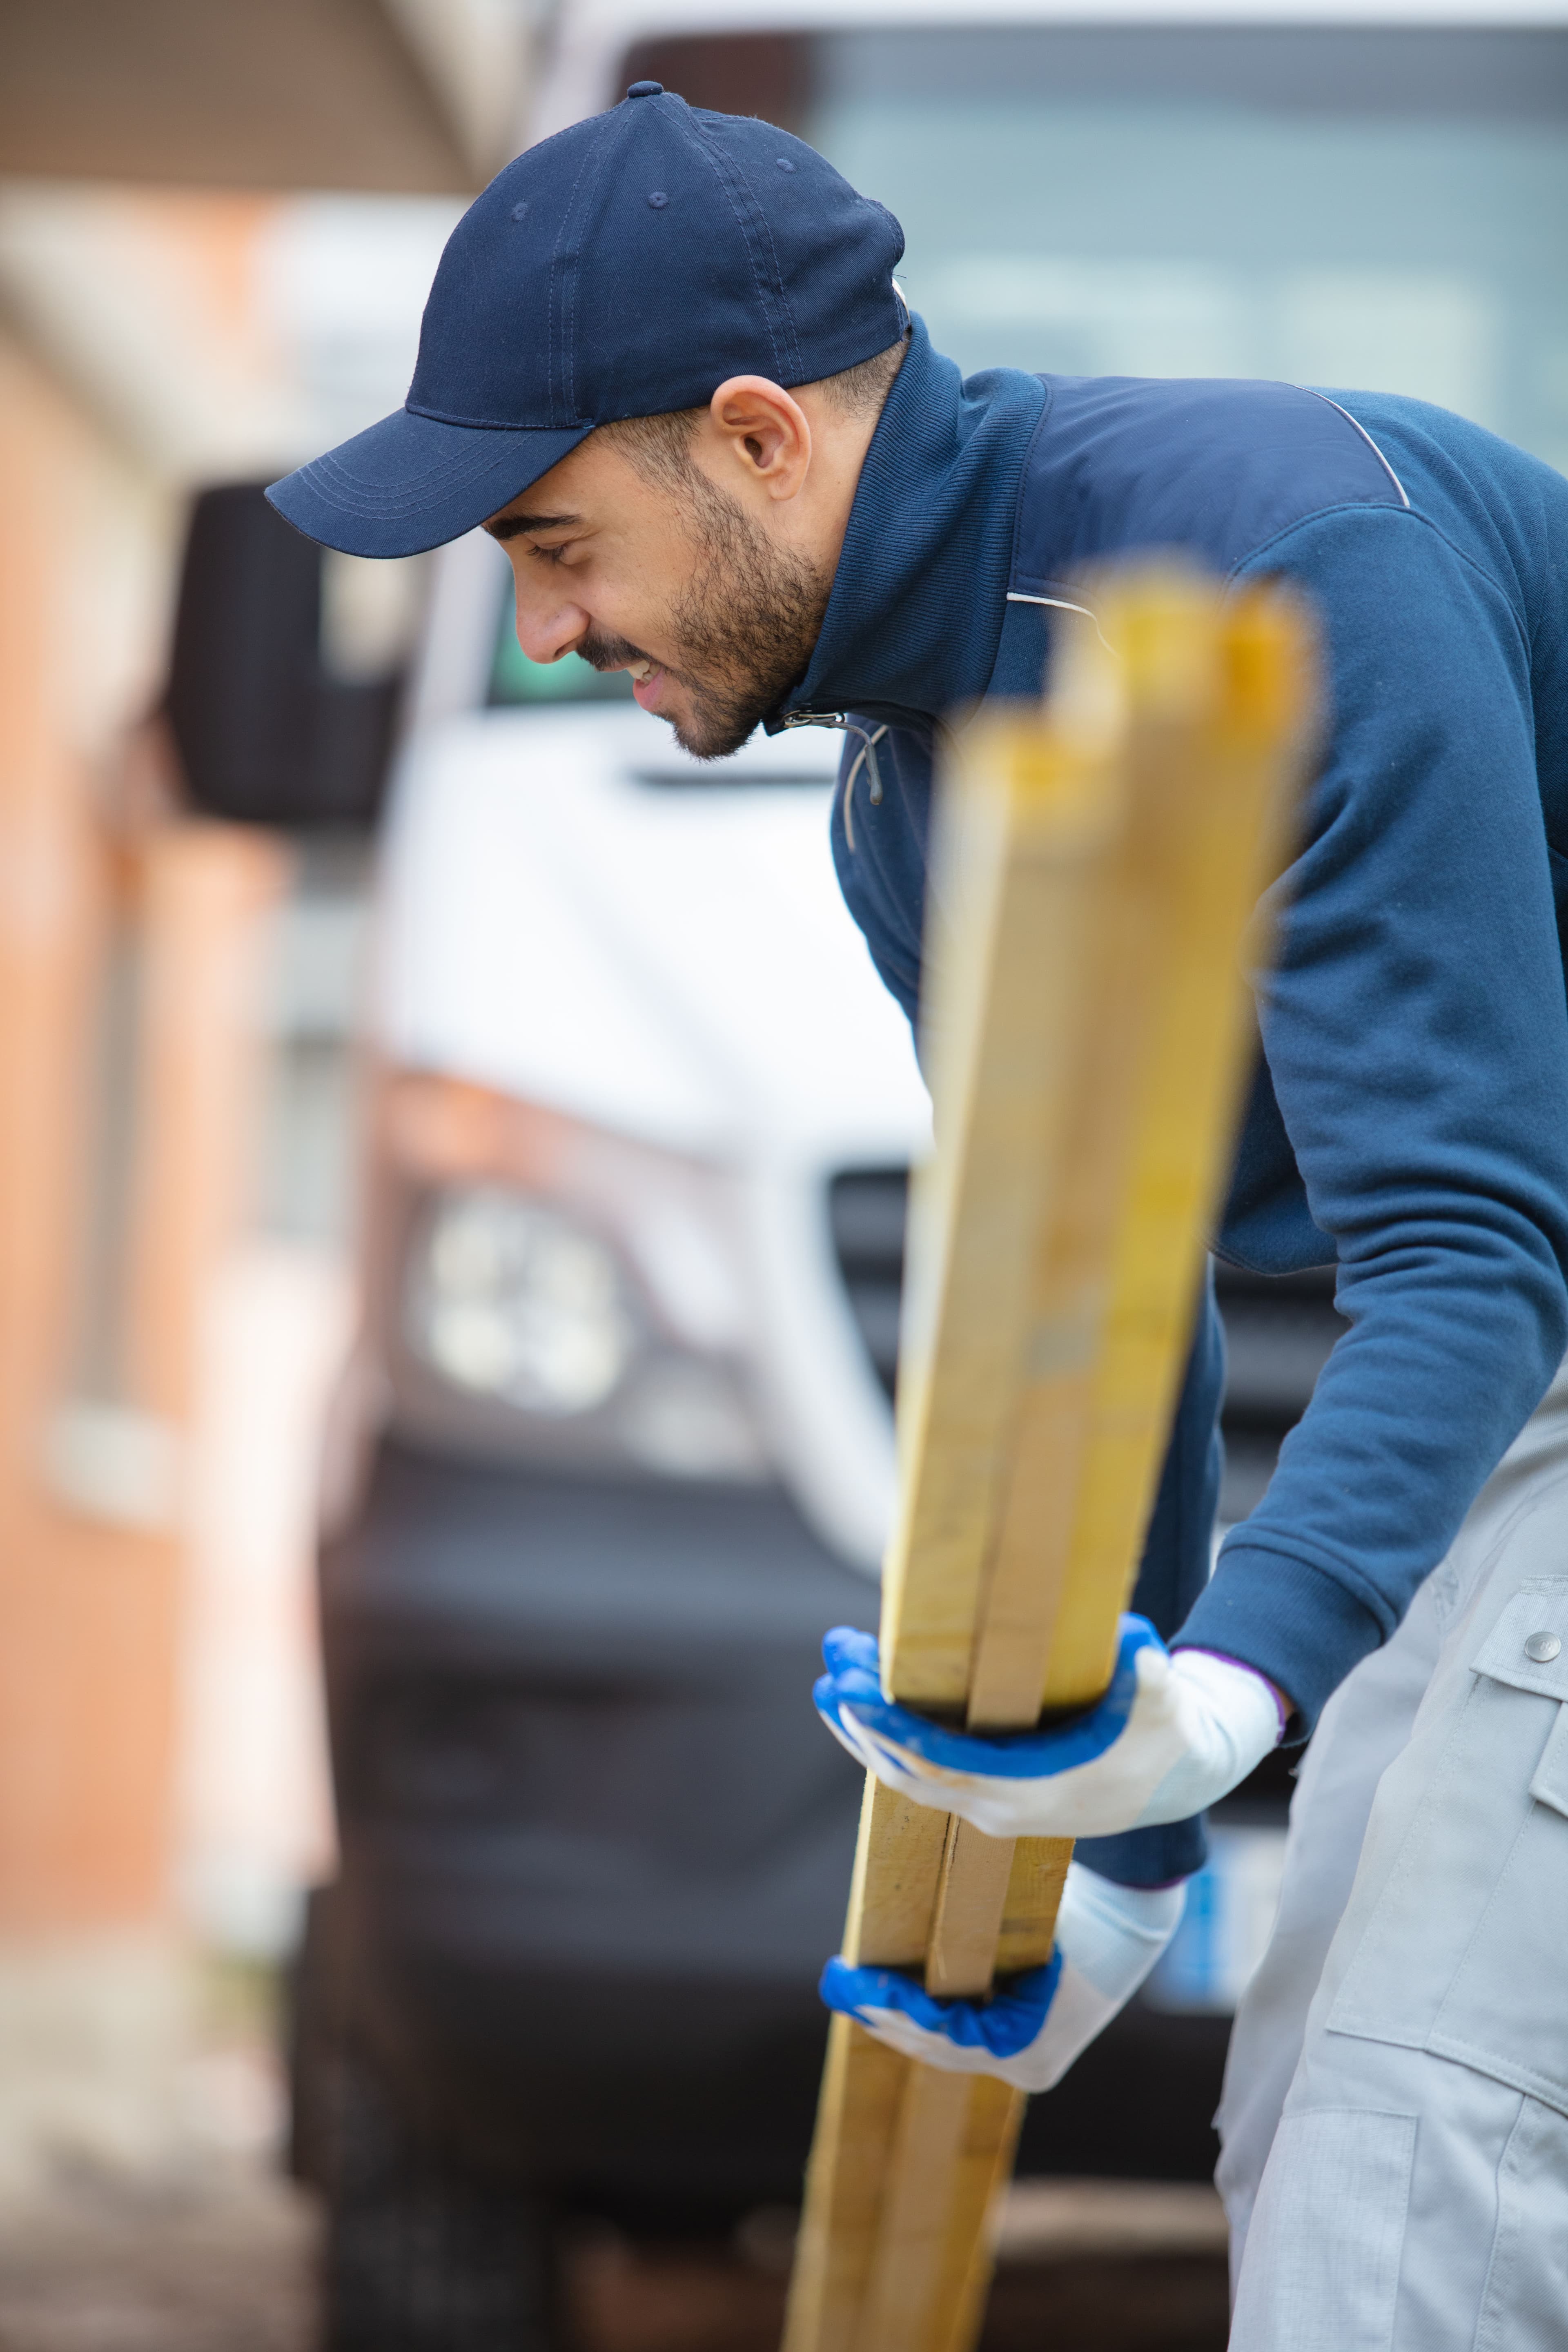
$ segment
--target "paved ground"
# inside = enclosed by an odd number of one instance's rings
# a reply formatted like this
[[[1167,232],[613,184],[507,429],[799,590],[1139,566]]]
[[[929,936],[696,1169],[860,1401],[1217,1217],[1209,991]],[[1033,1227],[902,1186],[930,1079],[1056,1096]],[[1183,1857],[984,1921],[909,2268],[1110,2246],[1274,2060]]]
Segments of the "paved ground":
[[[179,2191],[133,2192],[81,2182],[61,2189],[46,2208],[7,2215],[0,2225],[0,2352],[315,2352],[313,2305],[314,2217],[303,2201],[274,2181],[237,2178]]]
[[[312,2280],[316,2222],[308,2202],[267,2176],[237,2172],[156,2195],[78,2183],[28,2217],[14,2216],[0,2231],[0,2352],[317,2352]],[[1137,2230],[1119,2252],[1091,2213],[1079,2237],[1101,2251],[1073,2256],[1049,2249],[1050,2229],[1036,2231],[1035,2255],[1005,2263],[994,2294],[983,2352],[1223,2352],[1226,2334],[1224,2266],[1213,2251],[1136,2252]],[[571,2299],[574,2352],[777,2352],[786,2249],[764,2230],[739,2246],[635,2246],[606,2233],[585,2233],[573,2262]]]

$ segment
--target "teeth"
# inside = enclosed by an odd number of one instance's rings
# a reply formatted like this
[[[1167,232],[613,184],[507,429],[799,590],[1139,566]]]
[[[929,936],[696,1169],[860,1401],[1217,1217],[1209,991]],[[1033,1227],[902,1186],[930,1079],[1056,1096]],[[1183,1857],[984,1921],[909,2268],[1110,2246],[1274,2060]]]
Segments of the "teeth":
[[[651,675],[655,666],[651,659],[646,659],[631,666],[631,675],[637,682],[645,682]]]

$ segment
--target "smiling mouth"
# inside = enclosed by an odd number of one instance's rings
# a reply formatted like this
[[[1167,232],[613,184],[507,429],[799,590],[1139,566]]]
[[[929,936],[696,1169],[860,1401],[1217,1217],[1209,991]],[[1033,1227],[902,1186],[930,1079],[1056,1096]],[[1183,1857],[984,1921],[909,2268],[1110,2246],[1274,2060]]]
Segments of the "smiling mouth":
[[[583,640],[578,651],[601,674],[622,670],[629,676],[635,698],[643,709],[658,712],[666,679],[680,676],[668,670],[666,665],[626,638],[591,632]]]
[[[642,656],[626,665],[632,682],[634,698],[643,709],[656,715],[667,715],[662,709],[667,678],[670,676],[664,666],[649,656]]]

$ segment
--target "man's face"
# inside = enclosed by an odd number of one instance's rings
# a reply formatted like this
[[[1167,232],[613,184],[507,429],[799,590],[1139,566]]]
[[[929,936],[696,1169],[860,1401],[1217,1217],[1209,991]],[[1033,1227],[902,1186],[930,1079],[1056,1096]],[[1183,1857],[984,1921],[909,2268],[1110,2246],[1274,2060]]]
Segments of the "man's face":
[[[595,433],[486,526],[506,547],[516,577],[517,636],[529,658],[546,663],[574,651],[602,670],[628,668],[639,705],[668,721],[683,748],[700,758],[721,757],[737,749],[805,670],[826,609],[833,568],[767,526],[767,514],[751,512],[695,463],[652,475],[635,463],[612,435]]]

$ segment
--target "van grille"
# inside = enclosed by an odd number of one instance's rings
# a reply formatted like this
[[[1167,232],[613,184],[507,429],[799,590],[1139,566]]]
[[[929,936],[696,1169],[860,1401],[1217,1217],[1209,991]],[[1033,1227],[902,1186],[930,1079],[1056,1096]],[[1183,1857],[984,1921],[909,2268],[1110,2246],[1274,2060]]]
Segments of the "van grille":
[[[851,1311],[879,1381],[890,1400],[895,1394],[900,1301],[906,1231],[908,1170],[896,1167],[841,1171],[831,1180],[828,1190],[829,1222],[835,1255]]]

